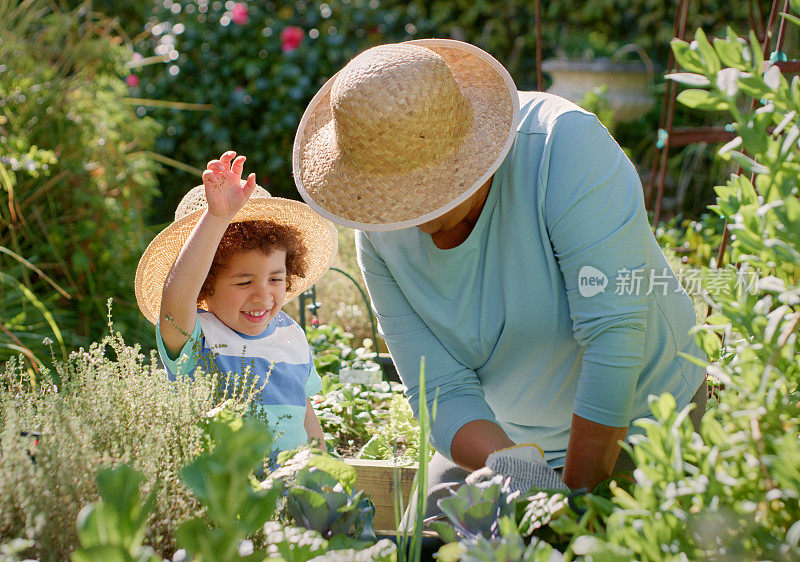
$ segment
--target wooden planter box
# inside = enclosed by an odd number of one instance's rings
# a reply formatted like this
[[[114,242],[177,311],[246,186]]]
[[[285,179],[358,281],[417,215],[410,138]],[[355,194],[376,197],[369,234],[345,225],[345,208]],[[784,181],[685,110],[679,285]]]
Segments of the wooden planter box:
[[[399,471],[397,475],[405,508],[408,504],[412,489],[413,480],[417,472],[417,465],[407,466],[395,468],[393,461],[357,459],[345,459],[346,463],[355,469],[357,478],[357,488],[362,489],[375,505],[376,511],[373,525],[375,530],[396,530],[394,507],[395,491],[395,470]]]

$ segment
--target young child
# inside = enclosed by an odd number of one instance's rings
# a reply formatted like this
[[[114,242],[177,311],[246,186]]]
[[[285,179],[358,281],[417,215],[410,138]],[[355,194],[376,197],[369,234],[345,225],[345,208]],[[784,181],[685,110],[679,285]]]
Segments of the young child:
[[[175,221],[155,238],[143,255],[136,273],[136,297],[143,314],[157,326],[157,346],[170,377],[193,373],[197,365],[213,360],[221,372],[241,373],[246,366],[252,366],[252,374],[264,385],[260,399],[270,427],[275,428],[277,450],[291,449],[312,439],[324,444],[322,429],[308,398],[321,388],[304,332],[280,307],[320,279],[336,253],[337,236],[332,224],[302,203],[273,197],[256,185],[253,173],[242,183],[242,174],[245,157],[230,151],[209,163],[203,175],[203,185],[192,189],[179,204]]]

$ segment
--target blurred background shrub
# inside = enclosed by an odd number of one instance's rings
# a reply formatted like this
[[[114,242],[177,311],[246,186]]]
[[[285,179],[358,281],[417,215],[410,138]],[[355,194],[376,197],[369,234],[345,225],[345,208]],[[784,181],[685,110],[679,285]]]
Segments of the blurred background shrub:
[[[113,20],[89,15],[83,8],[69,11],[53,10],[47,0],[0,0],[0,233],[0,361],[24,348],[31,368],[44,351],[41,343],[44,336],[70,346],[98,338],[105,326],[106,299],[114,296],[116,317],[121,330],[142,336],[145,325],[133,299],[133,274],[140,255],[151,235],[143,219],[157,190],[157,163],[148,155],[161,129],[154,119],[136,117],[136,107],[128,102],[123,66],[132,53],[115,34]]]
[[[534,3],[530,0],[441,0],[434,2],[423,0],[300,0],[293,2],[260,2],[209,0],[158,0],[146,4],[145,38],[135,45],[138,61],[130,80],[134,96],[211,106],[208,111],[188,111],[172,108],[139,108],[165,125],[157,146],[158,153],[188,166],[169,170],[162,180],[162,204],[153,221],[166,222],[185,189],[199,182],[197,173],[210,158],[230,148],[248,156],[248,167],[258,174],[258,181],[275,195],[297,198],[291,174],[291,151],[296,129],[305,107],[321,85],[358,52],[380,43],[427,37],[449,37],[474,43],[496,56],[509,70],[521,90],[536,89],[536,52]],[[665,70],[678,2],[647,0],[568,0],[542,3],[543,57],[564,56],[587,58],[613,55],[632,42],[647,52],[659,71]],[[752,25],[751,2],[720,2],[690,3],[688,23],[704,26],[710,35],[723,31],[726,24],[745,29]],[[660,103],[643,119],[620,127],[616,134],[645,174],[656,136]],[[689,196],[693,211],[702,212],[709,197],[697,203]],[[663,92],[663,82],[659,77],[653,85],[653,96]],[[691,170],[704,177],[708,166],[697,165]],[[767,11],[772,3],[762,0],[755,3]],[[108,0],[110,11],[120,2]],[[682,165],[676,160],[673,165],[680,174]]]

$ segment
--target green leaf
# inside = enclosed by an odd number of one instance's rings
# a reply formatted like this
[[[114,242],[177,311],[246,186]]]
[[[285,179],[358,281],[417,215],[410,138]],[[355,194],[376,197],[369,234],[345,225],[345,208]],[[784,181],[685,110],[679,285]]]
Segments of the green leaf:
[[[668,393],[663,393],[662,395],[657,397],[653,395],[649,397],[648,402],[651,410],[658,421],[665,420],[676,410],[676,402],[674,396]]]
[[[122,547],[118,545],[98,545],[87,548],[82,548],[72,553],[69,559],[73,562],[135,562],[134,558]],[[155,559],[160,561],[160,558]]]
[[[133,554],[141,546],[146,530],[146,522],[154,503],[155,496],[152,492],[144,502],[140,501],[139,488],[144,476],[126,465],[113,469],[100,469],[96,478],[102,501],[85,506],[79,513],[77,525],[79,538],[83,548],[103,546],[113,546],[122,548],[126,552]]]
[[[671,44],[676,61],[680,66],[690,72],[708,76],[712,74],[705,65],[701,56],[694,50],[690,46],[688,42],[677,39],[672,39]]]
[[[291,491],[287,501],[290,512],[298,521],[309,528],[322,532],[325,531],[330,523],[331,514],[325,497],[317,491],[300,486],[295,486]]]
[[[780,16],[786,20],[791,22],[796,25],[800,25],[800,18],[790,14],[782,12]]]
[[[462,559],[466,548],[457,542],[451,542],[441,547],[436,555],[436,559],[441,562],[457,562]]]
[[[771,91],[764,82],[760,76],[751,75],[749,76],[739,76],[739,87],[742,92],[752,97],[759,99],[765,98]]]
[[[705,34],[701,28],[697,28],[695,35],[695,40],[697,44],[697,48],[704,60],[705,66],[708,70],[707,75],[715,75],[721,68],[720,60],[716,52],[708,40]]]
[[[750,44],[751,52],[753,59],[752,64],[752,68],[756,70],[756,73],[760,73],[764,63],[762,48],[754,31],[750,30]]]
[[[665,78],[686,85],[700,87],[707,86],[711,84],[710,80],[706,77],[700,74],[690,73],[673,73],[665,75]]]
[[[731,39],[732,30],[728,28],[728,39],[714,38],[714,47],[721,61],[725,66],[738,69],[746,72],[749,68],[743,56],[743,46],[735,36]]]
[[[729,109],[728,103],[717,96],[705,90],[693,89],[689,89],[681,92],[677,97],[677,101],[691,108],[710,111],[721,111]]]
[[[738,151],[729,151],[728,154],[741,165],[744,170],[759,174],[765,174],[769,172],[769,168],[757,162],[748,156]]]
[[[717,334],[711,330],[707,329],[698,329],[695,334],[698,345],[708,358],[711,361],[715,360],[719,355],[721,344],[720,340]]]
[[[678,352],[677,355],[685,359],[693,364],[704,368],[708,367],[709,363],[708,361],[705,361],[694,356],[687,354],[683,352]]]
[[[355,488],[356,480],[356,473],[353,467],[328,455],[315,455],[308,461],[308,466],[312,466],[317,468],[332,476],[341,483],[345,490],[348,494],[352,493]]]
[[[442,541],[446,543],[458,542],[458,537],[453,526],[446,522],[440,521],[430,522],[428,526],[431,530],[437,533]]]
[[[265,522],[271,518],[275,511],[276,505],[281,492],[281,487],[276,487],[260,493],[254,493],[246,498],[241,504],[239,508],[239,519],[240,523],[239,527],[243,533],[249,534],[254,532],[261,528]]]
[[[743,140],[743,150],[749,154],[758,155],[762,155],[767,152],[769,144],[769,136],[764,127],[741,127],[738,132]]]
[[[499,519],[498,526],[499,530],[502,536],[508,538],[508,537],[519,536],[519,530],[513,518],[508,516],[504,516]]]
[[[185,549],[194,556],[202,556],[208,560],[216,560],[220,553],[216,552],[218,544],[219,534],[214,535],[209,529],[205,521],[199,518],[195,518],[184,522],[177,529],[175,533],[179,548]]]
[[[743,204],[750,204],[758,202],[758,196],[754,186],[748,177],[740,174],[735,180],[740,191],[740,196]]]

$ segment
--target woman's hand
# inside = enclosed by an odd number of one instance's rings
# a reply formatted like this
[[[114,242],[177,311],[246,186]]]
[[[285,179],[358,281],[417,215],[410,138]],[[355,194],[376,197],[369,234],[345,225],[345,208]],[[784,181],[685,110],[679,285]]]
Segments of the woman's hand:
[[[231,220],[247,201],[255,188],[255,174],[251,173],[248,177],[246,183],[242,184],[242,175],[245,156],[236,156],[235,151],[227,151],[217,160],[213,160],[208,163],[207,168],[202,175],[208,207],[208,213],[222,219]]]

